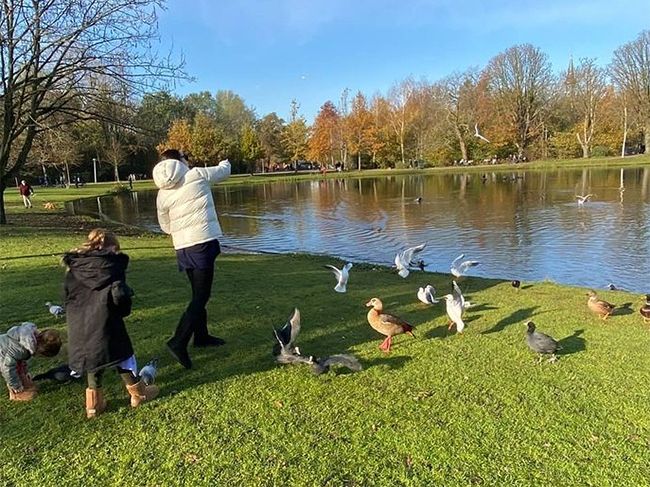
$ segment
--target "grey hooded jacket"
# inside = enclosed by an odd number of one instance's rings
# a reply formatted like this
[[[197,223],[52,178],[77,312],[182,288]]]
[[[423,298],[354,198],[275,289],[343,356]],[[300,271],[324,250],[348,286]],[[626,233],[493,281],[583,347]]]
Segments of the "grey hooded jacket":
[[[9,387],[16,391],[21,391],[23,386],[17,371],[17,365],[19,361],[27,360],[33,356],[36,351],[37,345],[36,335],[38,330],[34,323],[25,322],[20,325],[15,326],[11,328],[4,334],[0,335],[0,372]]]

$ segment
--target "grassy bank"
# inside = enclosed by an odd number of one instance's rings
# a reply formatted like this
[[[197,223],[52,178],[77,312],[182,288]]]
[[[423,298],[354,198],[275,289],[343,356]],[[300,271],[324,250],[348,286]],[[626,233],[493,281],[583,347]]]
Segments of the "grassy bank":
[[[353,170],[341,173],[331,172],[324,176],[319,173],[276,174],[240,175],[234,175],[221,184],[226,185],[254,184],[285,181],[316,180],[326,178],[359,178],[417,174],[415,175],[475,172],[481,173],[488,172],[507,172],[527,170],[545,170],[565,168],[612,168],[627,167],[650,164],[650,155],[642,155],[623,158],[617,157],[584,159],[548,160],[536,161],[523,164],[482,165],[463,167],[439,167],[423,169],[386,169],[355,171]],[[107,194],[115,188],[115,182],[87,184],[79,188],[36,188],[36,193],[33,199],[34,205],[42,209],[44,203],[51,202],[57,206],[58,210],[62,211],[64,202],[73,199],[91,197]],[[25,210],[20,196],[15,188],[8,188],[5,193],[5,203],[8,212],[20,216]],[[134,190],[147,190],[156,189],[152,180],[135,181]]]
[[[603,297],[625,307],[605,323],[588,313],[584,290],[547,283],[525,283],[519,292],[503,281],[471,278],[462,284],[476,306],[467,313],[468,328],[462,337],[447,333],[443,306],[426,307],[415,299],[416,288],[428,283],[447,293],[449,275],[416,272],[403,281],[388,269],[362,265],[353,267],[347,295],[334,293],[332,275],[321,266],[334,260],[302,255],[221,255],[218,260],[213,297],[208,308],[211,329],[228,342],[217,350],[191,350],[196,369],[187,372],[169,358],[163,346],[188,300],[189,286],[177,271],[169,238],[121,229],[123,249],[132,257],[128,280],[136,292],[133,314],[126,321],[140,361],[159,355],[161,398],[132,411],[117,377],[109,373],[104,381],[110,410],[94,421],[84,419],[83,384],[44,384],[35,401],[21,405],[0,397],[0,485],[461,485],[647,485],[650,454],[650,353],[650,333],[637,311],[641,298],[623,292],[603,292]],[[60,301],[63,274],[58,254],[78,244],[94,222],[35,210],[21,215],[17,223],[0,229],[0,331],[24,319],[65,331],[65,324],[48,315],[44,301]],[[273,364],[271,326],[282,324],[295,305],[301,309],[304,327],[298,341],[303,353],[318,355],[347,352],[357,355],[364,371],[313,376],[306,367]],[[366,324],[364,303],[374,295],[383,299],[387,308],[416,325],[416,338],[398,337],[389,356],[377,350],[382,338]],[[525,321],[532,318],[543,331],[560,339],[563,349],[558,364],[538,364],[524,342]],[[32,360],[31,371],[39,373],[65,358]]]

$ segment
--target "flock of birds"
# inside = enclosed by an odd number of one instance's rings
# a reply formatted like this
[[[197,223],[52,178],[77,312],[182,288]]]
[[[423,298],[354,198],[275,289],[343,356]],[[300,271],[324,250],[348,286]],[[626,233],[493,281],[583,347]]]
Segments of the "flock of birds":
[[[362,366],[356,357],[350,354],[336,354],[321,358],[301,353],[296,341],[301,328],[301,317],[299,309],[295,308],[292,314],[282,327],[272,329],[277,342],[273,347],[273,354],[277,363],[284,364],[305,364],[310,366],[314,374],[318,375],[328,372],[332,366],[342,366],[354,371],[362,371]],[[444,300],[448,319],[448,331],[455,326],[457,333],[463,333],[466,327],[463,317],[465,311],[473,305],[465,298],[457,281],[464,277],[470,269],[480,265],[480,261],[465,259],[465,254],[461,254],[451,262],[450,272],[455,279],[452,280],[452,292],[438,298],[434,287],[430,285],[419,288],[416,294],[418,300],[427,305],[434,305]],[[372,328],[386,337],[379,347],[383,352],[390,353],[393,337],[404,333],[414,337],[414,326],[396,315],[386,312],[380,299],[375,296],[365,304],[370,308],[367,314],[367,321]],[[545,356],[550,356],[549,362],[557,361],[556,353],[560,348],[559,342],[550,336],[538,331],[534,322],[527,321],[526,342],[529,348],[539,354],[539,361]],[[424,243],[398,252],[395,256],[394,263],[398,275],[406,279],[413,270],[424,271],[426,264],[419,255],[427,245]],[[80,379],[79,374],[69,368],[67,364],[63,364],[33,378],[37,381],[47,379],[62,382]],[[594,291],[589,291],[587,305],[590,310],[605,320],[614,312],[616,306],[599,298]],[[332,272],[337,281],[333,291],[346,294],[352,263],[346,263],[341,269],[329,264],[324,267]],[[148,385],[153,384],[156,378],[158,359],[153,359],[142,368],[138,375]],[[46,302],[47,309],[55,318],[62,318],[66,313],[62,306]],[[646,323],[650,322],[650,293],[639,311]],[[583,206],[593,195],[576,195],[579,206]],[[512,280],[511,285],[519,291],[521,284],[520,280]],[[614,286],[610,285],[609,290],[616,290]],[[417,198],[415,202],[420,203],[422,198]]]
[[[300,313],[297,308],[283,327],[273,329],[277,342],[272,350],[278,364],[307,364],[311,366],[314,373],[319,374],[326,372],[334,365],[344,366],[353,371],[360,371],[362,367],[357,358],[349,354],[338,354],[323,358],[316,358],[311,355],[303,355],[296,345],[296,339],[300,330]],[[451,262],[450,272],[455,279],[452,280],[452,292],[439,297],[436,296],[436,289],[430,285],[419,288],[416,295],[419,301],[427,305],[435,305],[444,300],[448,319],[448,331],[455,326],[457,333],[463,333],[466,326],[463,318],[464,312],[473,305],[466,300],[458,283],[470,269],[479,265],[479,261],[466,259],[463,253]],[[367,320],[370,326],[385,337],[379,346],[380,350],[389,353],[395,336],[405,334],[414,337],[414,326],[400,317],[385,311],[381,299],[374,297],[365,304],[370,309],[367,314]],[[550,363],[557,360],[556,352],[561,349],[559,342],[550,336],[537,330],[536,325],[533,321],[527,321],[525,339],[529,348],[538,355],[538,364],[547,356]],[[395,257],[395,269],[400,277],[405,278],[415,269],[423,270],[426,265],[419,255],[427,244],[421,244],[398,252]],[[587,308],[604,320],[612,314],[616,306],[599,298],[594,291],[588,291]],[[336,279],[335,292],[346,293],[352,263],[347,263],[340,269],[332,265],[324,266],[333,273]],[[650,295],[646,295],[645,303],[639,310],[646,323],[650,322]],[[521,281],[514,280],[510,284],[518,291],[521,287]],[[587,201],[591,195],[585,195],[582,201]]]

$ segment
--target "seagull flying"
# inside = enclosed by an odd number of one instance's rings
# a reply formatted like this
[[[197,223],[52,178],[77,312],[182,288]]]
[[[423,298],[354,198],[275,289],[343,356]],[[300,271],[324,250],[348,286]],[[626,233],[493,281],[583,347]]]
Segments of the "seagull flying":
[[[425,288],[420,287],[417,293],[418,299],[425,304],[430,305],[436,304],[440,301],[434,297],[436,292],[434,287],[428,284]]]
[[[479,138],[484,141],[489,143],[490,141],[479,133],[478,125],[476,123],[475,125],[475,132],[474,136]]]
[[[457,258],[455,258],[451,265],[451,273],[457,278],[459,278],[465,274],[470,267],[475,267],[481,263],[477,261],[468,260],[461,262],[460,261],[464,258],[464,254],[460,254]]]
[[[300,331],[300,312],[296,307],[292,315],[282,328],[273,330],[278,343],[273,347],[273,353],[276,357],[276,361],[283,364],[300,363],[313,364],[313,357],[303,357],[300,353],[299,349],[294,343]]]
[[[421,267],[418,261],[414,261],[414,256],[425,248],[426,244],[422,244],[417,246],[409,248],[395,255],[395,264],[399,274],[402,278],[406,278],[410,272],[409,268],[414,267]]]
[[[65,313],[65,311],[63,307],[59,305],[54,304],[48,301],[45,304],[49,311],[52,315],[58,318],[62,317]]]
[[[352,263],[346,263],[341,270],[332,265],[326,265],[325,267],[331,270],[335,276],[337,280],[337,284],[334,288],[335,291],[341,293],[345,293],[349,277],[349,271],[353,265]]]
[[[139,376],[144,383],[148,386],[154,384],[157,373],[157,369],[158,359],[154,358],[143,367],[139,372]]]
[[[586,194],[588,195],[576,195],[575,197],[577,200],[578,206],[583,206],[585,202],[586,202],[594,195],[590,194]]]

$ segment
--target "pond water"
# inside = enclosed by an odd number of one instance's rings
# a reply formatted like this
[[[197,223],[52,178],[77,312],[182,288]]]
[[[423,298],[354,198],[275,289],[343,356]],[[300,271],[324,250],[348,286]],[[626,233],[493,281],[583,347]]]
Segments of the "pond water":
[[[423,257],[428,271],[449,272],[450,263],[460,253],[482,263],[471,270],[470,275],[530,281],[548,279],[562,283],[601,288],[611,283],[619,288],[650,293],[650,167],[631,167],[623,169],[592,169],[412,175],[315,181],[269,183],[215,188],[214,195],[224,233],[223,244],[241,250],[275,252],[305,252],[330,255],[354,261],[392,264],[396,252],[409,246],[427,242]],[[76,201],[69,205],[69,211],[79,214],[91,214],[159,231],[155,208],[156,190]],[[577,205],[575,195],[594,194],[584,206]]]

